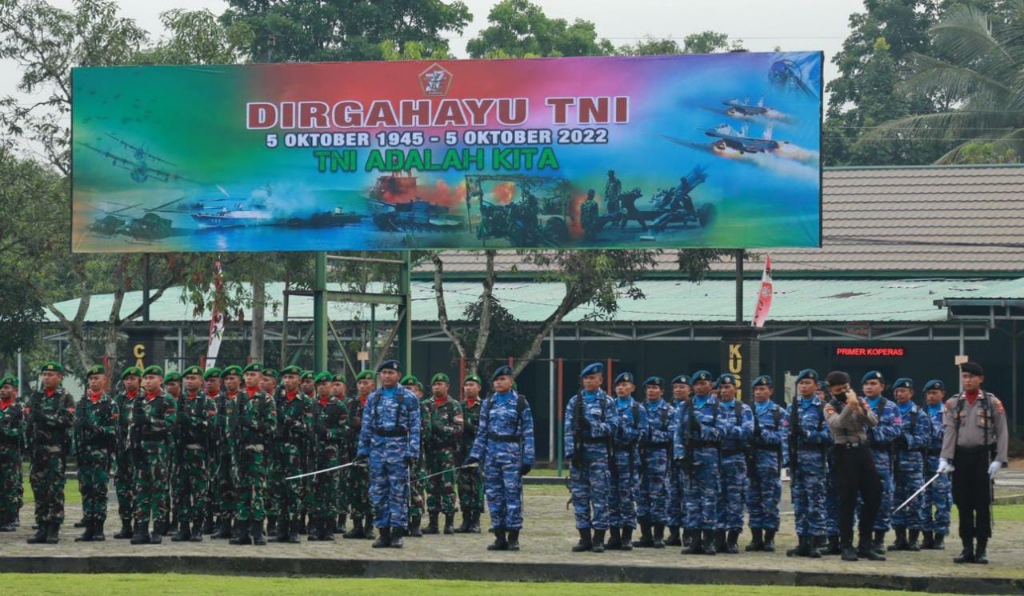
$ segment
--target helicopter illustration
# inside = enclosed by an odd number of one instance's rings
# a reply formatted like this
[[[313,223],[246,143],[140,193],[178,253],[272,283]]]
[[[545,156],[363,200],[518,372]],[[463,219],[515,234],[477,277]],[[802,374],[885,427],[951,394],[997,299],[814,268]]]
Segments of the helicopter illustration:
[[[169,207],[187,198],[182,197],[152,208],[142,208],[144,214],[138,217],[121,216],[121,213],[141,208],[141,204],[132,205],[112,204],[121,208],[113,210],[98,209],[106,216],[96,219],[89,227],[90,233],[100,236],[112,237],[117,235],[126,236],[137,242],[146,242],[163,239],[174,235],[173,224],[172,220],[158,215],[157,212],[165,211]]]

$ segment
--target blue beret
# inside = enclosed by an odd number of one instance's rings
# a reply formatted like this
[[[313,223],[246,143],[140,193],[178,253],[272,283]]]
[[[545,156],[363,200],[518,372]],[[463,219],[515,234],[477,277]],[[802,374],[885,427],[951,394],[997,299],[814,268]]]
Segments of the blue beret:
[[[492,382],[502,376],[513,376],[513,369],[509,366],[505,365],[497,368],[492,375]]]
[[[909,378],[900,378],[895,381],[892,387],[894,389],[901,388],[905,388],[913,390],[914,386],[913,380]]]
[[[819,380],[819,376],[816,370],[808,368],[800,371],[795,379],[797,383],[805,379],[809,379],[818,382]]]
[[[871,380],[876,380],[880,382],[884,383],[884,378],[882,374],[878,371],[869,371],[863,376],[861,380],[861,385]]]
[[[617,385],[622,382],[633,383],[635,384],[635,378],[633,374],[629,372],[623,372],[618,375],[615,379],[614,384]]]
[[[728,373],[724,373],[718,378],[717,383],[719,385],[725,384],[736,385],[736,376]]]
[[[767,375],[761,375],[755,379],[752,383],[752,388],[761,386],[773,387],[773,382],[771,377]]]
[[[692,381],[695,383],[699,381],[712,381],[712,377],[711,373],[705,370],[699,370],[692,375]]]
[[[679,375],[673,378],[671,382],[673,385],[678,384],[692,385],[690,378],[686,375]]]
[[[923,391],[928,391],[934,389],[945,391],[945,385],[943,381],[936,379],[932,379],[927,382],[923,387]]]
[[[383,370],[390,370],[401,371],[401,365],[398,360],[391,359],[393,360],[387,360],[379,364],[376,370],[377,373],[379,373]]]
[[[596,374],[604,374],[604,368],[603,364],[599,363],[593,363],[585,367],[580,373],[580,377]]]
[[[644,386],[654,385],[664,389],[665,384],[663,378],[658,376],[652,376],[647,378],[644,382]]]

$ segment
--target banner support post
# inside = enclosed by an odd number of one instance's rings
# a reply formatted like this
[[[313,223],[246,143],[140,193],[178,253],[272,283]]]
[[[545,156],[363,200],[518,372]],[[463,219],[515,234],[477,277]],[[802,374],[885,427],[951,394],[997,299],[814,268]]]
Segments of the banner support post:
[[[326,288],[326,252],[316,252],[313,294],[314,304],[314,371],[327,371],[327,311]]]

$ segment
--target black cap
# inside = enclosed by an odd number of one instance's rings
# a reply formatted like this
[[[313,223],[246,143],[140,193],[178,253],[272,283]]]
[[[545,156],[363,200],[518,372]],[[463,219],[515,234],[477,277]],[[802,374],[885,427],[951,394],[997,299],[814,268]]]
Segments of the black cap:
[[[976,362],[970,361],[963,364],[960,368],[962,373],[966,373],[977,376],[984,376],[984,370],[982,366]]]

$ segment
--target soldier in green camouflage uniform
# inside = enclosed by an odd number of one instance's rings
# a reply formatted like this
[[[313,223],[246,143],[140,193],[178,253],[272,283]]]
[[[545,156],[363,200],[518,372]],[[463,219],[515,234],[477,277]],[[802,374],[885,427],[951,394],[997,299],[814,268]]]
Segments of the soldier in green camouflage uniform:
[[[174,479],[174,492],[179,509],[175,517],[179,523],[178,531],[172,538],[173,542],[191,541],[202,542],[202,526],[205,516],[205,504],[209,486],[209,469],[207,451],[216,418],[216,403],[203,392],[203,371],[197,366],[189,366],[183,372],[185,389],[177,402],[177,419],[176,437],[178,448],[177,474]]]
[[[335,532],[344,534],[346,530],[347,515],[349,508],[347,494],[344,488],[350,481],[350,473],[352,468],[342,468],[339,475],[338,508],[338,514]],[[332,394],[344,408],[344,416],[346,427],[348,414],[347,403],[347,380],[344,374],[338,373],[332,376]],[[348,464],[354,456],[350,456],[350,451],[347,441],[348,437],[347,433],[343,433],[339,464]]]
[[[21,466],[22,460],[22,445],[25,433],[25,412],[17,397],[18,379],[12,376],[0,377],[0,532],[14,532],[21,507],[23,506]]]
[[[277,448],[277,444],[280,437],[281,426],[279,417],[278,428],[268,442],[265,459],[267,468],[266,472],[267,484],[265,497],[266,519],[266,531],[268,539],[273,539],[277,537],[279,504],[277,500],[281,490],[277,480],[281,477],[279,473],[279,458]],[[262,392],[271,397],[280,416],[281,400],[282,396],[279,385],[280,375],[277,370],[267,367],[262,371],[262,378],[259,385]]]
[[[82,499],[83,517],[85,531],[75,542],[105,541],[104,528],[107,513],[109,482],[119,423],[119,412],[113,399],[105,393],[106,371],[102,365],[93,365],[87,372],[88,389],[76,408],[75,435],[78,459],[78,477]]]
[[[138,367],[130,366],[122,372],[121,379],[124,389],[114,397],[120,415],[115,460],[114,484],[118,503],[118,513],[122,526],[120,531],[114,534],[115,539],[132,539],[132,520],[134,508],[134,472],[132,455],[127,439],[134,409],[135,400],[140,394],[142,371]]]
[[[239,431],[237,448],[238,506],[237,519],[240,527],[237,538],[232,538],[229,543],[239,545],[252,544],[261,546],[267,543],[263,527],[266,511],[265,499],[267,484],[267,450],[272,444],[277,431],[278,415],[273,397],[262,392],[259,386],[264,368],[261,363],[250,363],[243,371],[245,387],[238,404],[237,426]]]
[[[29,433],[31,459],[30,480],[35,500],[35,517],[38,528],[37,534],[27,540],[31,544],[45,543],[58,544],[60,527],[64,519],[64,494],[66,461],[71,448],[71,429],[74,423],[75,405],[73,399],[61,386],[64,370],[58,362],[48,362],[42,366],[42,390],[34,391],[29,399]]]
[[[428,405],[428,420],[429,432],[425,454],[427,475],[432,477],[427,480],[427,507],[429,514],[429,524],[424,534],[439,534],[438,520],[440,513],[445,516],[444,534],[454,534],[454,517],[456,509],[455,494],[456,470],[460,447],[460,443],[464,425],[462,407],[460,403],[449,395],[450,379],[446,373],[436,373],[431,380],[432,399],[425,400]]]
[[[300,480],[304,485],[304,498],[300,512],[299,532],[301,536],[307,533],[306,523],[312,509],[312,503],[314,495],[314,485],[315,477],[310,476]],[[303,370],[300,379],[300,393],[309,399],[311,405],[317,401],[314,379],[315,375],[314,371]],[[311,428],[311,446],[306,453],[307,459],[306,468],[311,471],[315,468],[316,449],[312,447],[313,438]]]
[[[167,536],[174,522],[174,529],[177,530],[177,520],[172,514],[180,510],[179,497],[174,493],[175,479],[178,473],[178,466],[182,456],[181,447],[178,440],[178,429],[174,428],[168,435],[168,458],[167,462],[168,472],[168,491],[159,497],[157,509],[158,515],[154,520],[152,533]],[[176,407],[180,404],[182,392],[182,378],[180,373],[174,371],[166,373],[164,380],[164,390],[168,397],[174,400]]]
[[[210,408],[209,427],[207,434],[207,440],[206,457],[208,473],[207,491],[204,496],[203,507],[205,517],[202,528],[202,534],[213,534],[215,525],[214,517],[216,513],[215,489],[219,459],[219,430],[217,426],[217,408],[222,394],[221,383],[221,369],[212,367],[203,372],[203,390]]]
[[[307,452],[310,447],[313,424],[313,402],[299,391],[299,387],[302,371],[298,366],[288,366],[281,371],[284,385],[278,405],[279,427],[279,437],[276,447],[278,464],[273,468],[274,480],[271,484],[277,492],[276,501],[278,508],[277,516],[279,526],[276,537],[278,542],[300,543],[299,531],[301,507],[305,499],[305,484],[302,479],[286,481],[285,478],[306,472]]]
[[[215,436],[217,437],[217,458],[215,482],[215,503],[220,522],[218,529],[211,535],[211,539],[230,539],[237,533],[237,524],[233,531],[232,523],[237,513],[237,483],[235,455],[237,441],[236,432],[237,412],[241,394],[242,368],[233,365],[224,368],[221,375],[225,387],[218,401]]]
[[[349,468],[348,481],[343,488],[349,505],[353,524],[353,528],[342,536],[348,539],[375,539],[376,535],[374,531],[372,506],[369,497],[369,471],[366,465],[357,464]],[[346,400],[347,422],[345,429],[345,447],[348,452],[348,461],[354,461],[358,448],[358,442],[366,400],[376,387],[374,373],[370,370],[364,370],[356,376],[357,395]]]
[[[455,533],[480,533],[480,519],[484,502],[484,488],[479,468],[465,468],[458,471],[458,490],[460,506],[463,515],[461,527],[455,529]],[[461,451],[458,462],[460,466],[471,452],[478,428],[482,403],[480,395],[483,388],[482,379],[476,375],[468,375],[463,385],[462,399],[463,419],[464,425],[461,443]]]
[[[133,403],[132,423],[129,430],[129,444],[134,464],[135,524],[131,541],[132,545],[159,544],[163,541],[160,533],[150,534],[149,525],[151,519],[169,518],[169,512],[159,510],[169,504],[161,497],[168,494],[169,476],[168,460],[170,456],[168,437],[176,423],[176,401],[164,392],[162,386],[164,378],[163,368],[152,364],[143,370],[143,395]]]
[[[313,416],[316,441],[316,458],[315,469],[320,470],[341,465],[341,460],[344,437],[347,424],[347,411],[342,403],[333,395],[331,386],[332,376],[330,372],[321,372],[314,378],[318,399],[313,405]],[[337,507],[340,475],[338,469],[314,476],[314,495],[311,511],[312,525],[309,531],[308,540],[334,540],[334,530],[338,512]]]
[[[426,510],[424,495],[426,480],[424,453],[423,448],[429,440],[429,409],[428,402],[424,397],[423,386],[416,376],[410,374],[405,376],[400,380],[400,384],[408,389],[417,396],[421,406],[420,410],[421,430],[420,455],[417,462],[409,468],[410,488],[409,522],[407,536],[412,537],[423,537],[423,532],[421,527],[422,517]]]

